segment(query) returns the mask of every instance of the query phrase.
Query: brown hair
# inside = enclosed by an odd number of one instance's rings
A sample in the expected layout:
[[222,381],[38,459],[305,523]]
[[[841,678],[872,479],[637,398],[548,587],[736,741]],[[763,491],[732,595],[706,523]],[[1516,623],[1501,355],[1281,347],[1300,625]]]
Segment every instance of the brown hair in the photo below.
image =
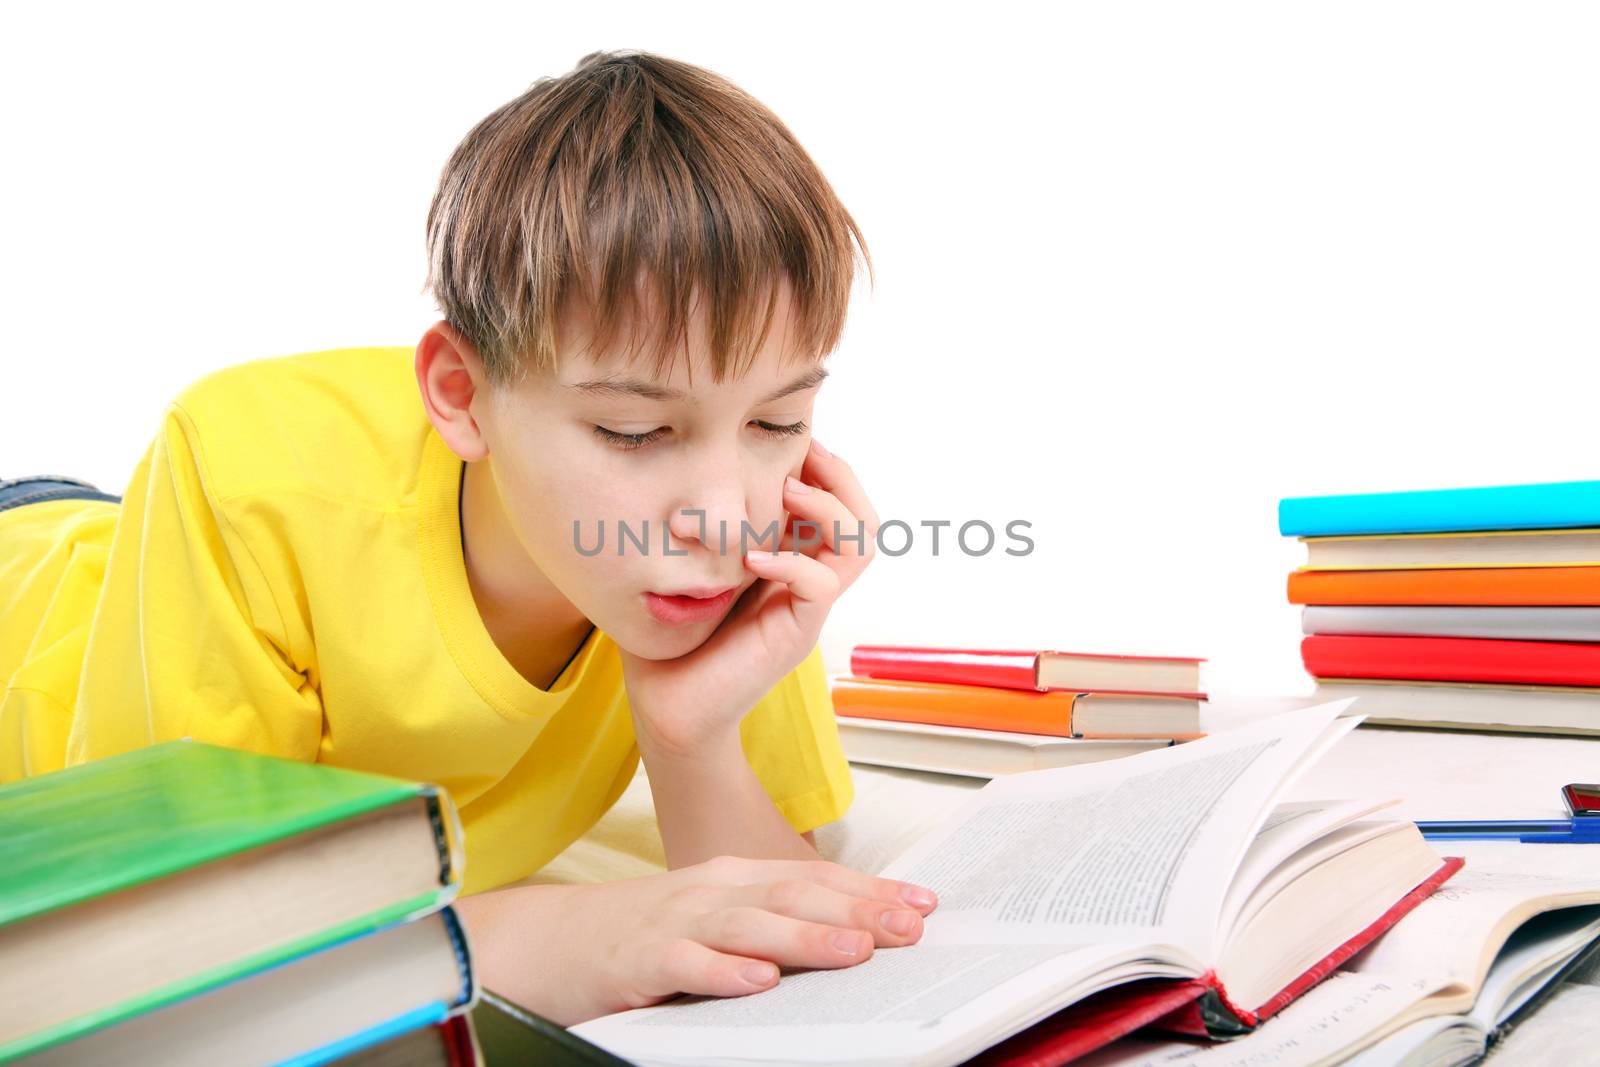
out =
[[644,52],[591,52],[567,75],[543,78],[478,123],[454,150],[442,173],[427,219],[430,287],[445,318],[476,347],[492,384],[506,384],[528,370],[555,367],[557,315],[569,297],[583,299],[594,312],[593,346],[602,352],[614,341],[623,322],[654,321],[657,376],[680,340],[685,341],[695,291],[706,308],[713,373],[719,383],[731,362],[760,348],[774,320],[780,283],[789,282],[795,330],[792,349],[818,357],[834,350],[843,330],[858,248],[871,276],[871,262],[859,229],[811,158],[774,113],[725,79],[696,66]]

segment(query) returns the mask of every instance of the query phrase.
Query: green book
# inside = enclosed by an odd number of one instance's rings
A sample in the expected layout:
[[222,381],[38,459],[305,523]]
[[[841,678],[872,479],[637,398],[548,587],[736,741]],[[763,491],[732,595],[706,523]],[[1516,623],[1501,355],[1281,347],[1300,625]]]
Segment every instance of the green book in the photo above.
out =
[[448,796],[435,786],[187,741],[176,740],[0,787],[0,1062],[42,1050],[347,939],[434,912],[456,896],[461,873],[461,830]]

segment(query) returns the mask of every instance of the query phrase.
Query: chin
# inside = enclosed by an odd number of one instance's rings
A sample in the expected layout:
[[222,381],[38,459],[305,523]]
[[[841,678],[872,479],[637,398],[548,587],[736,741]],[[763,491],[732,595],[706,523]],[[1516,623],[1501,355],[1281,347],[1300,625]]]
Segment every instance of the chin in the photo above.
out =
[[619,646],[640,659],[653,660],[672,660],[691,653],[706,641],[716,629],[716,624],[701,623],[690,626],[674,626],[662,623],[647,614],[625,641],[615,638]]

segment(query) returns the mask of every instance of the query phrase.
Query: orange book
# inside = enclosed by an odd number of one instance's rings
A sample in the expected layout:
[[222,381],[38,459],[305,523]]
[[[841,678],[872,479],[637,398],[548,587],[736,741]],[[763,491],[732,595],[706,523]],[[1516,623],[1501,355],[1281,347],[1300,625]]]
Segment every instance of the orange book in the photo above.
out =
[[876,678],[841,677],[832,680],[831,690],[836,714],[841,716],[1062,737],[1191,739],[1200,735],[1198,698],[1183,697],[1041,691]]
[[1529,568],[1429,569],[1373,571],[1294,571],[1288,578],[1288,596],[1290,603],[1316,605],[1401,605],[1600,606],[1600,567],[1539,567]]

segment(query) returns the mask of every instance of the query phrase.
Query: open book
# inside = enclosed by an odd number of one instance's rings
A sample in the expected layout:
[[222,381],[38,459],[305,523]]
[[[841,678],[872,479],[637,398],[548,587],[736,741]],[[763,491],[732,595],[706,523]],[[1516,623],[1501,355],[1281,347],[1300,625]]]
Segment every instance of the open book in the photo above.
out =
[[[1434,854],[1411,823],[1366,818],[1385,803],[1337,802],[1274,806],[1289,781],[1359,721],[1338,718],[1345,701],[1278,715],[1192,743],[1104,763],[1024,773],[994,780],[882,873],[932,887],[942,898],[918,945],[879,951],[852,969],[791,974],[772,990],[739,999],[690,998],[592,1020],[572,1032],[635,1062],[664,1064],[831,1063],[953,1064],[1098,991],[1139,978],[1190,978],[1205,1011],[1234,1031],[1247,1031],[1325,976],[1461,866]],[[1107,1026],[1106,1041],[1126,1031]]]
[[[1084,1067],[1261,1067],[1408,1067],[1469,1062],[1511,1029],[1513,1039],[1547,1017],[1544,1006],[1526,1022],[1518,1021],[1582,953],[1593,952],[1600,930],[1600,870],[1590,846],[1559,846],[1480,841],[1433,842],[1465,857],[1466,868],[1385,935],[1255,1033],[1234,1042],[1198,1049],[1193,1043],[1146,1037],[1128,1038],[1081,1061]],[[1560,1018],[1560,1045],[1583,1048],[1582,1054],[1509,1056],[1504,1063],[1588,1063],[1600,1037],[1600,987],[1574,999],[1588,1008],[1580,1018]]]

